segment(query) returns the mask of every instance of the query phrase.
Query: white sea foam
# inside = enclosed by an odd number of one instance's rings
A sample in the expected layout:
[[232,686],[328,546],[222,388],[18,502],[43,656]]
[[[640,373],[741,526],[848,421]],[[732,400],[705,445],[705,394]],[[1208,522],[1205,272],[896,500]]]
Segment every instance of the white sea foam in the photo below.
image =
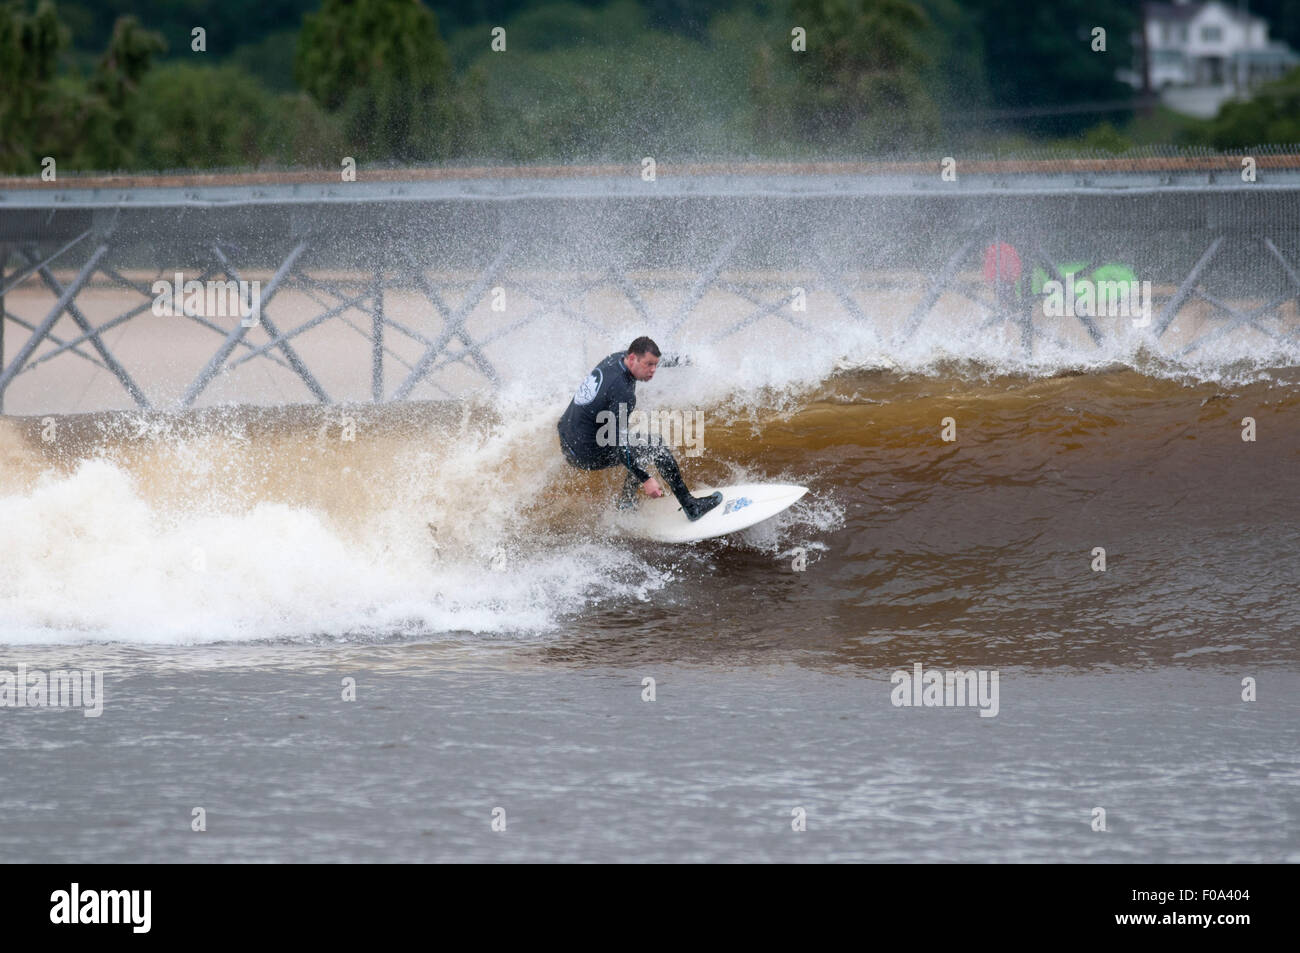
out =
[[[319,506],[258,498],[269,491],[254,452],[242,471],[229,460],[197,462],[192,473],[173,472],[173,484],[160,494],[156,471],[137,479],[128,464],[100,457],[83,460],[68,473],[44,472],[29,490],[0,495],[0,522],[6,541],[0,549],[0,643],[106,640],[157,643],[460,632],[479,635],[552,632],[568,614],[613,600],[643,601],[671,577],[614,542],[555,531],[517,513],[519,501],[512,493],[490,492],[481,475],[494,467],[490,439],[437,457],[430,468],[415,450],[404,463],[412,476],[350,499],[323,498]],[[193,444],[182,439],[170,448],[167,465],[191,455]],[[208,493],[205,485],[248,480],[242,492]]]

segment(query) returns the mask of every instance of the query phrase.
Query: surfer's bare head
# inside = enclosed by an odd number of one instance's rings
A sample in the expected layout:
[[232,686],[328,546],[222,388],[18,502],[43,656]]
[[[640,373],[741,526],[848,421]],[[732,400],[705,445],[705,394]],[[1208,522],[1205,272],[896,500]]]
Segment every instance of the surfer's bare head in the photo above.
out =
[[660,350],[653,340],[645,336],[641,336],[634,340],[629,347],[625,359],[626,366],[635,379],[639,381],[648,381],[653,377],[659,363],[661,355]]

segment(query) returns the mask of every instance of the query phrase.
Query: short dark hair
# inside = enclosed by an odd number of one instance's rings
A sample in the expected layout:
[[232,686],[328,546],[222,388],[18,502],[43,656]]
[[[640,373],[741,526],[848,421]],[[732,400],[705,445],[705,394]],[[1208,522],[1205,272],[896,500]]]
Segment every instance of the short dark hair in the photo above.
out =
[[627,354],[635,354],[639,356],[644,356],[647,352],[657,357],[661,357],[661,353],[659,348],[653,340],[647,336],[641,336],[632,341],[627,350]]

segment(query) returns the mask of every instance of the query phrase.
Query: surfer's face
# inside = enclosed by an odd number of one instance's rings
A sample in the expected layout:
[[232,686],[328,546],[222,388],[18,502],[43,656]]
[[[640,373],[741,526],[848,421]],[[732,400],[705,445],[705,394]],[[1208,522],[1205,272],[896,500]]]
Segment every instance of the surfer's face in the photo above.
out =
[[635,379],[639,381],[648,381],[652,379],[659,363],[660,358],[649,352],[642,355],[631,353],[626,355],[625,362],[628,369]]

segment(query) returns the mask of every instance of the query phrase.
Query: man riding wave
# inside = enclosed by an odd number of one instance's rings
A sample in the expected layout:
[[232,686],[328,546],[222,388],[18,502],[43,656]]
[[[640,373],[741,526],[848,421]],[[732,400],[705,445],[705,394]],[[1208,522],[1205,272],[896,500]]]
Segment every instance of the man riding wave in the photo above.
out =
[[657,480],[650,476],[648,468],[652,463],[670,487],[688,518],[695,521],[722,502],[722,494],[716,492],[707,497],[695,497],[690,494],[671,451],[656,435],[649,435],[645,440],[629,441],[627,433],[619,431],[612,444],[608,439],[609,428],[601,425],[612,418],[625,420],[635,407],[635,382],[652,380],[662,354],[650,337],[642,336],[634,340],[625,353],[615,352],[600,362],[579,388],[557,425],[562,452],[570,465],[585,470],[598,470],[621,464],[627,469],[620,506],[633,506],[638,487],[653,499],[664,495]]

